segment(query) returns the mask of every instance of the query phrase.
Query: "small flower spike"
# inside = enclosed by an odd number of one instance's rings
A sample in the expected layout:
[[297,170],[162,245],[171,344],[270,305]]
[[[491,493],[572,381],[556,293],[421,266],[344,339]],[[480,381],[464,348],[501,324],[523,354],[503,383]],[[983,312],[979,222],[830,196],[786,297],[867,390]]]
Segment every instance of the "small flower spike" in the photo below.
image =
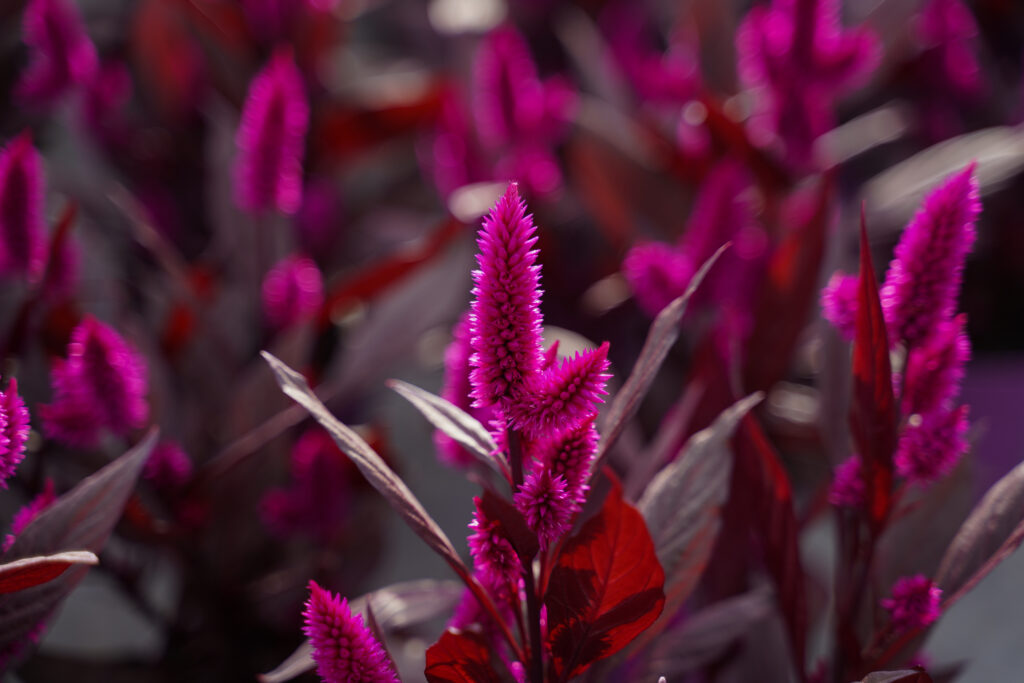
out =
[[654,317],[675,298],[684,292],[695,270],[692,258],[681,250],[671,245],[655,242],[637,245],[630,249],[622,263],[623,276],[634,294],[638,305],[647,315]]
[[605,342],[599,349],[578,353],[572,358],[564,359],[559,366],[535,377],[526,396],[511,406],[510,413],[513,424],[529,438],[536,439],[543,436],[557,434],[576,427],[596,413],[596,405],[602,402],[606,394],[605,385],[609,377],[607,356],[609,344]]
[[941,614],[941,589],[923,574],[910,577],[903,577],[894,584],[891,598],[882,600],[881,605],[889,611],[893,626],[900,631],[927,626],[935,622]]
[[828,493],[828,500],[833,506],[856,508],[863,504],[865,497],[865,485],[861,469],[861,458],[857,455],[853,455],[834,469],[833,480]]
[[315,262],[307,257],[294,255],[284,259],[275,265],[266,275],[262,284],[262,299],[264,316],[271,327],[279,330],[312,316],[319,310],[324,301],[323,283],[320,271]]
[[542,352],[539,278],[541,268],[536,263],[537,251],[532,249],[536,242],[535,227],[518,192],[517,184],[512,183],[485,219],[478,237],[478,269],[473,272],[474,286],[470,318],[471,343],[474,352],[470,359],[472,392],[475,407],[503,406],[521,399],[525,385],[539,370],[543,356]]
[[587,481],[592,460],[596,452],[599,436],[594,425],[594,418],[590,418],[565,433],[544,439],[535,446],[537,467],[543,468],[565,480],[567,494],[577,507],[583,504],[588,487]]
[[10,532],[5,536],[2,547],[2,552],[7,552],[14,543],[16,539],[32,521],[53,504],[57,498],[54,485],[52,479],[46,479],[43,490],[16,513],[11,523]]
[[15,274],[34,279],[41,275],[45,257],[44,193],[42,164],[39,154],[33,147],[30,133],[25,131],[12,141],[0,153],[0,275]]
[[7,488],[7,481],[14,473],[17,467],[24,458],[26,442],[28,437],[30,421],[29,412],[22,398],[17,393],[17,381],[12,379],[6,392],[0,392],[0,488]]
[[[461,317],[452,330],[452,340],[445,352],[444,359],[445,369],[441,397],[465,411],[483,424],[487,425],[494,416],[492,408],[475,408],[471,407],[470,358],[472,352],[469,316],[468,312]],[[475,458],[453,439],[439,429],[433,433],[440,460],[454,467],[466,467],[475,462]]]
[[536,468],[527,477],[522,487],[514,496],[515,505],[526,521],[528,526],[537,536],[541,550],[545,549],[564,534],[569,528],[572,514],[576,507],[575,500],[568,494],[565,479],[558,475],[554,475],[546,468]]
[[835,327],[844,339],[852,341],[855,335],[858,294],[858,277],[837,271],[832,276],[821,294],[821,304],[823,317]]
[[49,106],[72,88],[89,83],[95,76],[99,64],[96,49],[86,33],[82,20],[73,2],[66,0],[31,0],[25,10],[23,24],[24,39],[29,48],[31,61],[16,87],[16,96],[25,103],[34,106]]
[[902,398],[902,407],[904,415],[925,414],[940,409],[948,409],[959,392],[966,362],[970,359],[970,342],[965,329],[967,316],[960,314],[951,321],[942,321],[923,344],[908,356],[906,369],[904,373],[904,394]]
[[192,476],[193,466],[188,454],[184,451],[178,443],[171,441],[163,441],[153,449],[143,469],[143,477],[152,482],[159,489],[167,491],[174,491],[185,485]]
[[484,584],[493,587],[500,592],[506,590],[518,580],[521,565],[515,552],[509,541],[498,531],[498,522],[487,518],[482,508],[480,498],[474,498],[475,510],[474,517],[469,526],[472,532],[468,539],[469,548],[476,568]]
[[968,448],[966,436],[969,425],[967,405],[951,410],[940,410],[923,416],[914,416],[900,438],[894,460],[897,473],[909,481],[924,485],[940,479],[950,473]]
[[342,599],[310,581],[310,596],[304,612],[304,632],[310,640],[318,674],[325,683],[397,683],[398,679],[394,671],[384,648],[371,633],[361,617],[353,614],[346,599]]
[[304,145],[309,121],[309,108],[301,74],[296,66],[290,48],[279,48],[272,56],[267,66],[252,81],[243,109],[236,140],[239,151],[235,168],[235,199],[242,209],[254,213],[277,210],[285,214],[295,214],[301,206]]
[[881,301],[891,344],[904,342],[910,350],[918,347],[941,321],[950,319],[955,311],[965,259],[975,239],[975,222],[980,211],[975,165],[971,163],[966,168],[952,176],[927,196],[901,237],[880,292]]

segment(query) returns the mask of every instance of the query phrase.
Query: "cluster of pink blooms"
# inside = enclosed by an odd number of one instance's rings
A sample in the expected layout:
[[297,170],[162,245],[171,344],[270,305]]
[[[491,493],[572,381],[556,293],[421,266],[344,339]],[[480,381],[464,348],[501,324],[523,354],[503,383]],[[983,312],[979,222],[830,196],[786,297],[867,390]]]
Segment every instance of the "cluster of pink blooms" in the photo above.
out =
[[882,605],[889,611],[893,626],[899,631],[926,626],[935,622],[941,614],[940,603],[942,592],[933,581],[922,575],[900,578],[893,586],[891,598],[882,601]]
[[320,310],[324,299],[322,275],[314,260],[304,256],[293,255],[279,262],[266,275],[262,284],[262,297],[264,317],[273,329],[283,329],[297,322],[310,318]]

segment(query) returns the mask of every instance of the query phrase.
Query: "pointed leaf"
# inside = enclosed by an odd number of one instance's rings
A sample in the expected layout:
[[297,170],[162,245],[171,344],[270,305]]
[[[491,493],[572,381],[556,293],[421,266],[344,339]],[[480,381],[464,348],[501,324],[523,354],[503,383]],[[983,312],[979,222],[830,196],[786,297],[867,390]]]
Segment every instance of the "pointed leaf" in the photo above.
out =
[[879,532],[887,519],[891,505],[893,470],[892,456],[896,445],[896,418],[887,334],[874,272],[864,216],[862,211],[860,240],[861,246],[858,303],[855,338],[853,348],[853,399],[850,412],[850,422],[855,443],[862,460],[866,491],[865,506],[869,521],[875,533]]
[[[137,445],[119,458],[85,479],[36,517],[18,536],[5,557],[16,559],[48,555],[70,548],[93,553],[100,552],[122,512],[144,464],[157,440],[158,432],[154,429]],[[52,580],[17,592],[0,596],[0,651],[20,640],[55,609],[62,599],[81,581],[88,569],[87,565],[75,564]]]
[[592,473],[597,471],[611,447],[621,435],[628,421],[634,416],[668,353],[679,336],[679,324],[685,312],[690,299],[710,269],[728,247],[728,243],[719,248],[701,267],[692,278],[684,294],[674,300],[659,313],[652,324],[646,340],[632,371],[623,386],[611,401],[601,425],[602,438],[591,468]]
[[0,565],[0,594],[16,592],[37,585],[51,581],[59,576],[72,565],[94,565],[98,563],[98,559],[94,553],[85,551],[71,551],[52,555],[27,558]]
[[925,671],[918,669],[907,669],[909,670],[887,671],[873,672],[862,679],[859,683],[932,683],[932,679]]
[[582,673],[595,661],[613,655],[627,645],[657,619],[664,606],[664,573],[658,561],[654,546],[643,518],[637,510],[623,500],[621,486],[614,481],[612,488],[599,512],[584,524],[580,531],[566,543],[551,574],[545,598],[548,614],[548,645],[552,655],[553,681],[563,681]]
[[490,643],[479,634],[471,631],[460,631],[449,629],[444,632],[439,640],[427,650],[425,673],[428,683],[500,683],[501,679],[495,671],[492,661],[493,648]]
[[450,437],[478,459],[502,475],[508,466],[489,432],[480,422],[464,411],[446,400],[411,384],[392,379],[388,381],[387,385],[415,406],[432,425]]

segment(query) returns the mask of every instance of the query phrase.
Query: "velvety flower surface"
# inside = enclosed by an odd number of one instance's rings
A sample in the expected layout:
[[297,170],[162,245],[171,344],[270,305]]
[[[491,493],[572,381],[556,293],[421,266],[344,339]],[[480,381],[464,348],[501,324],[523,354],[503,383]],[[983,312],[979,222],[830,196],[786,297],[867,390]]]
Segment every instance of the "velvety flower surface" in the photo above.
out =
[[865,484],[862,472],[862,464],[859,455],[853,455],[835,468],[833,474],[833,480],[829,490],[828,497],[830,503],[838,507],[848,507],[855,508],[862,505],[866,494]]
[[474,288],[470,319],[471,344],[474,352],[470,358],[472,393],[475,406],[503,405],[520,399],[527,381],[537,373],[542,361],[540,298],[540,267],[536,264],[537,252],[532,249],[537,239],[532,217],[526,214],[525,204],[519,197],[517,185],[513,182],[485,219],[478,236],[478,269],[473,271]]
[[53,481],[47,478],[43,490],[16,513],[11,523],[11,527],[3,542],[2,551],[6,552],[14,543],[18,535],[22,533],[29,523],[55,502],[57,498]]
[[82,20],[74,3],[67,0],[30,0],[25,9],[23,24],[24,39],[29,48],[30,63],[16,86],[16,95],[26,103],[38,106],[51,104],[73,87],[87,83],[93,79],[98,67],[98,57],[94,46],[86,33]]
[[30,425],[30,417],[28,409],[24,401],[18,394],[16,378],[11,380],[6,392],[0,392],[0,487],[7,488],[7,481],[14,473],[17,467],[24,458]]
[[589,418],[572,429],[560,434],[549,436],[538,443],[534,449],[537,466],[546,469],[553,475],[561,477],[565,481],[567,496],[579,506],[584,502],[591,463],[596,453],[599,436],[594,425],[594,418]]
[[514,496],[515,505],[526,521],[529,527],[537,536],[541,549],[545,549],[568,530],[572,514],[575,508],[575,501],[568,493],[565,479],[558,475],[553,475],[548,468],[537,468],[530,473],[520,489]]
[[893,586],[891,598],[882,600],[882,604],[890,613],[893,626],[900,631],[926,626],[935,622],[941,614],[940,605],[942,590],[923,574],[899,579]]
[[304,632],[310,640],[318,674],[325,683],[397,683],[398,679],[383,647],[371,633],[360,616],[353,614],[346,599],[342,599],[310,581],[310,596],[304,612]]
[[468,544],[475,566],[485,585],[492,586],[500,592],[506,590],[509,585],[514,585],[518,579],[521,567],[518,557],[510,543],[498,530],[498,521],[489,519],[483,510],[479,498],[474,498],[475,508],[474,517],[469,526],[471,533],[468,539]]
[[858,303],[858,277],[837,271],[832,276],[821,294],[821,304],[823,317],[831,323],[840,333],[845,340],[853,340],[856,330],[856,315]]
[[901,403],[904,415],[929,413],[941,408],[949,409],[953,400],[958,394],[971,351],[970,342],[965,330],[966,316],[961,314],[950,321],[942,321],[922,345],[908,355],[904,377],[904,392]]
[[[444,378],[441,390],[441,397],[465,411],[485,425],[494,417],[494,411],[490,408],[475,408],[471,405],[470,358],[472,351],[469,316],[468,312],[461,317],[452,330],[452,340],[446,349],[444,357]],[[475,458],[453,439],[442,431],[435,430],[434,439],[441,460],[453,466],[465,467],[475,462]]]
[[911,349],[920,345],[940,321],[950,319],[955,311],[966,257],[975,239],[975,222],[981,210],[973,163],[949,178],[925,197],[921,207],[907,226],[896,249],[880,293],[890,344],[894,345],[902,341]]
[[309,108],[301,74],[296,66],[290,48],[279,48],[272,56],[268,64],[252,81],[243,109],[236,140],[239,151],[235,168],[235,197],[240,207],[254,213],[275,210],[291,215],[300,209],[302,199],[302,164],[306,134],[309,122]]
[[322,276],[315,262],[310,258],[298,255],[293,255],[277,263],[266,275],[262,284],[262,301],[265,318],[272,327],[280,329],[313,316],[323,304],[324,296]]
[[915,416],[901,435],[894,459],[897,473],[902,477],[915,483],[926,484],[937,480],[950,473],[967,450],[968,410],[966,405],[950,410],[940,410],[921,416]]
[[40,156],[33,146],[30,133],[26,131],[10,142],[0,153],[0,274],[16,274],[34,279],[41,274],[45,257],[44,186],[42,166]]

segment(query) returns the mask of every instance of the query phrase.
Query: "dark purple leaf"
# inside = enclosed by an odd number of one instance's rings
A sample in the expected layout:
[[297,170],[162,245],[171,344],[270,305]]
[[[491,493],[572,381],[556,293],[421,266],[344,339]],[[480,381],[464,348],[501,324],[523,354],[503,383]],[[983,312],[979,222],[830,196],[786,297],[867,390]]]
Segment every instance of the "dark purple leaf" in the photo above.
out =
[[63,574],[65,570],[74,565],[94,565],[98,563],[98,559],[94,553],[83,551],[71,551],[52,555],[27,558],[10,562],[0,565],[0,595],[20,591],[52,580]]
[[859,683],[932,683],[932,679],[925,671],[918,669],[906,669],[908,670],[887,671],[873,672],[862,679]]
[[448,628],[438,641],[427,650],[425,674],[429,683],[501,683],[492,663],[493,646],[480,635],[471,631],[458,631]]
[[539,549],[537,534],[531,530],[515,506],[489,491],[485,491],[480,499],[482,509],[488,520],[499,522],[498,529],[506,538],[521,559],[529,561],[535,557]]

